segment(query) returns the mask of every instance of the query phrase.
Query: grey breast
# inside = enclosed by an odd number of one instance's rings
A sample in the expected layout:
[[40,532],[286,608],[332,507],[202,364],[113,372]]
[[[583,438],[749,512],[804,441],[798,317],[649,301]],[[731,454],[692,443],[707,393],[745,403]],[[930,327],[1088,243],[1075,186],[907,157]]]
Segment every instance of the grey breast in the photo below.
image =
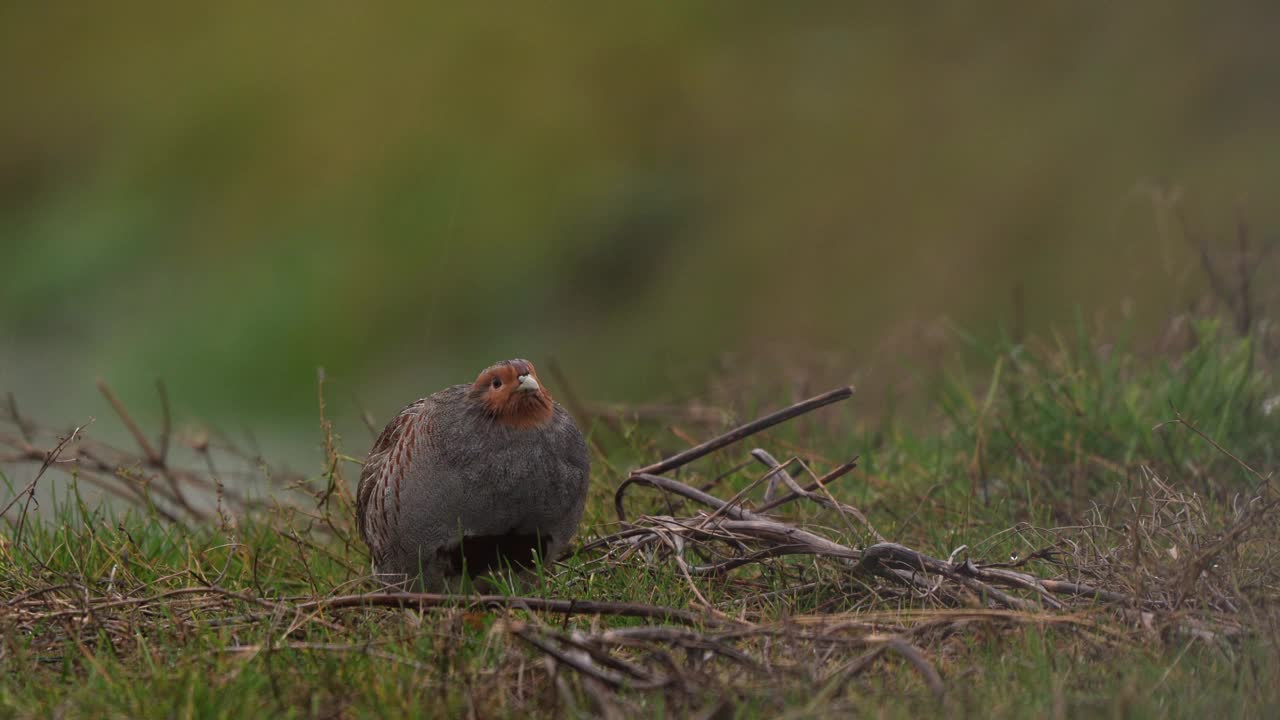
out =
[[464,400],[469,386],[457,385],[437,393],[435,406],[466,410],[432,413],[430,431],[420,434],[420,446],[402,484],[398,521],[401,552],[425,560],[441,547],[452,546],[469,536],[496,536],[511,533],[542,537],[547,555],[553,557],[566,547],[581,520],[589,476],[589,461],[585,442],[567,412],[557,404],[550,424],[539,428],[517,429],[497,424]]

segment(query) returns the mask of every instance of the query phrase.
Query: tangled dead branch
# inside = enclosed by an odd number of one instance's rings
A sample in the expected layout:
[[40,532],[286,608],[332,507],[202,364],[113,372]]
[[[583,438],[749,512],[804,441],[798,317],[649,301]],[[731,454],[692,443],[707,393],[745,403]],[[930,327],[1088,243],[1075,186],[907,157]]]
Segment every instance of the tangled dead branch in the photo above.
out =
[[[676,561],[693,574],[714,575],[790,555],[808,555],[837,561],[848,573],[865,580],[884,579],[917,592],[930,593],[952,606],[990,606],[1018,610],[1063,609],[1066,605],[1054,595],[1087,602],[1110,601],[1142,605],[1139,599],[1078,583],[1044,580],[1031,574],[997,566],[989,567],[969,560],[944,561],[885,539],[856,507],[834,500],[827,486],[856,467],[856,457],[804,488],[799,487],[783,467],[759,447],[750,453],[772,468],[760,480],[784,477],[792,493],[774,502],[766,489],[765,505],[772,511],[791,501],[806,500],[856,519],[864,534],[876,541],[865,548],[850,547],[777,518],[746,509],[742,492],[728,502],[656,472],[668,472],[782,421],[852,395],[848,387],[813,398],[732,430],[693,449],[633,472],[615,492],[615,506],[623,531],[592,543],[592,548],[620,548],[630,556],[647,547],[675,549]],[[631,486],[648,486],[710,508],[688,517],[646,516],[633,523],[627,521],[624,499]],[[696,547],[700,554],[719,558],[708,565],[688,566],[682,558],[684,549]],[[1028,594],[1025,598],[999,590],[997,586]]]
[[[163,383],[157,386],[163,414],[162,429],[153,445],[113,390],[101,380],[97,386],[137,445],[136,451],[122,448],[88,437],[83,431],[94,419],[63,433],[46,430],[20,413],[13,394],[8,395],[6,420],[14,431],[0,431],[0,463],[39,463],[39,471],[18,497],[26,496],[17,526],[22,527],[41,479],[48,470],[55,470],[102,492],[107,497],[146,508],[173,524],[186,526],[208,522],[221,514],[242,515],[267,509],[267,502],[250,498],[242,488],[259,486],[267,496],[271,491],[294,488],[305,481],[300,475],[273,468],[261,457],[247,452],[226,438],[212,443],[203,430],[181,439],[193,464],[181,464],[172,457],[172,449],[179,444],[172,427],[167,396]],[[0,514],[5,516],[14,505],[11,501]]]

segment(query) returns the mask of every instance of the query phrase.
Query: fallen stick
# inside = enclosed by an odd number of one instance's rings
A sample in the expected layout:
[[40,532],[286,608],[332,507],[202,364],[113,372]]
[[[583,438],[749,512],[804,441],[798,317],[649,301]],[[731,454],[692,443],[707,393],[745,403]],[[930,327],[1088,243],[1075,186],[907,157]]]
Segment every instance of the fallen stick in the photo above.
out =
[[615,510],[620,521],[627,522],[623,502],[626,489],[633,484],[643,484],[673,493],[710,507],[731,517],[738,520],[759,519],[758,515],[739,506],[733,505],[725,501],[675,480],[657,475],[646,473],[635,472],[622,482],[615,492]]
[[730,626],[738,624],[715,616],[674,608],[637,603],[507,596],[501,595],[472,595],[404,592],[380,592],[329,597],[296,604],[295,609],[302,612],[326,609],[389,607],[408,609],[424,609],[434,607],[497,607],[507,609],[525,609],[571,615],[576,614],[622,616],[661,619],[691,626],[704,625]]
[[825,406],[851,397],[854,391],[852,387],[846,386],[803,401],[733,429],[713,439],[688,449],[661,461],[632,471],[631,475],[642,474],[659,475],[687,464],[717,450],[783,422]]

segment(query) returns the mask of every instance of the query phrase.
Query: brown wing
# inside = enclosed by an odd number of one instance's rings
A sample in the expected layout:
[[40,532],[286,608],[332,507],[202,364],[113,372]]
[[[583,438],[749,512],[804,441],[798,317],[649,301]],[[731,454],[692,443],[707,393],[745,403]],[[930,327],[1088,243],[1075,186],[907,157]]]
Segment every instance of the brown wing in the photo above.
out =
[[357,492],[357,523],[361,535],[376,557],[380,546],[385,539],[388,495],[397,506],[400,477],[412,456],[412,449],[417,432],[417,427],[429,399],[422,398],[407,406],[385,427],[375,442],[363,466]]

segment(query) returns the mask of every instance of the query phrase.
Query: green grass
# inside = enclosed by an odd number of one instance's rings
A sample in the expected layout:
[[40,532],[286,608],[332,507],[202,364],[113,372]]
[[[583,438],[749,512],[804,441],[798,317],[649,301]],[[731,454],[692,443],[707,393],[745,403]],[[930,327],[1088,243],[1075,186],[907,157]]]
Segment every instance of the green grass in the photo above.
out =
[[[550,639],[662,624],[658,621],[478,608],[416,611],[370,608],[298,612],[302,601],[363,591],[367,560],[353,534],[348,495],[324,489],[348,487],[358,468],[340,453],[363,454],[365,439],[348,439],[311,479],[280,476],[263,486],[269,505],[241,515],[232,502],[201,523],[165,521],[157,510],[84,500],[91,468],[65,482],[51,472],[40,480],[61,488],[15,535],[21,502],[6,515],[10,530],[0,542],[0,716],[241,717],[693,715],[719,709],[729,717],[807,717],[844,714],[908,717],[941,712],[921,673],[904,655],[886,651],[855,672],[852,665],[889,635],[907,637],[944,679],[946,711],[965,716],[1066,717],[1095,713],[1139,717],[1264,716],[1280,702],[1280,633],[1277,628],[1279,526],[1273,513],[1252,521],[1174,604],[1181,572],[1228,529],[1244,521],[1248,498],[1273,499],[1246,468],[1180,423],[1157,426],[1180,415],[1264,475],[1275,467],[1280,413],[1263,413],[1264,400],[1275,396],[1274,360],[1212,320],[1200,320],[1189,348],[1172,355],[1147,355],[1083,331],[1032,342],[966,340],[967,365],[925,380],[928,390],[877,417],[854,401],[819,411],[680,469],[674,476],[694,486],[716,481],[711,492],[725,499],[750,486],[762,474],[756,465],[733,471],[753,446],[802,459],[819,474],[857,454],[861,467],[831,487],[837,498],[861,509],[886,538],[943,559],[962,544],[974,560],[999,561],[1059,543],[1068,565],[1033,562],[1025,568],[1047,577],[1084,578],[1119,592],[1173,603],[1146,616],[1114,606],[989,613],[872,584],[827,559],[796,555],[689,582],[668,557],[586,552],[505,587],[519,596],[616,601],[705,610],[701,603],[776,633],[724,641],[765,670],[661,644],[606,648],[616,658],[680,678],[667,688],[612,691],[560,665],[520,638],[521,628]],[[624,416],[594,421],[590,435],[599,452],[582,540],[616,532],[612,493],[629,469],[723,431],[725,426],[675,412],[658,420]],[[866,545],[869,533],[816,506],[791,503],[783,517],[852,547]],[[708,400],[742,421],[784,403],[770,387],[709,392]],[[639,490],[627,496],[630,514],[689,512]],[[1215,629],[1197,639],[1182,630],[1196,625]],[[706,623],[693,629],[708,638],[719,631]]]
[[1178,228],[1181,213],[1217,251],[1236,251],[1235,207],[1260,231],[1280,226],[1280,208],[1264,200],[1280,182],[1280,104],[1273,101],[1275,7],[1264,2],[1227,13],[1201,2],[1022,4],[1008,12],[974,14],[966,6],[761,3],[729,6],[544,7],[495,15],[482,7],[393,0],[360,17],[247,3],[222,13],[146,0],[63,16],[40,3],[5,3],[0,23],[0,239],[7,271],[0,280],[0,375],[58,413],[89,412],[93,388],[76,377],[100,373],[126,395],[141,395],[164,376],[178,404],[223,424],[308,426],[311,368],[322,363],[375,407],[391,407],[400,395],[455,381],[504,356],[560,357],[586,392],[638,402],[673,384],[688,396],[722,351],[797,340],[859,352],[915,321],[942,313],[984,326],[1007,314],[1012,286],[1025,285],[1028,328],[1070,321],[1069,297],[1103,308],[1128,300],[1156,320],[1189,291],[1182,267],[1197,256]]

